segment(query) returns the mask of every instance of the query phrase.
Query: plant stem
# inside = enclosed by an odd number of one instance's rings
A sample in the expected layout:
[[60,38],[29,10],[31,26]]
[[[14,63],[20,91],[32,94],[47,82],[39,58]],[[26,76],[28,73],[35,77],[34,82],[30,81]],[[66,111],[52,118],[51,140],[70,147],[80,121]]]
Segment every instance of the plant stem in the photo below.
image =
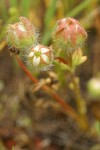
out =
[[[79,123],[83,124],[83,126],[87,129],[89,129],[88,126],[89,128],[89,124],[88,119],[86,115],[87,109],[86,103],[84,99],[81,94],[79,83],[79,81],[77,81],[77,79],[75,75],[73,74],[75,73],[71,73],[72,81],[74,86],[74,90],[76,103],[78,114],[79,114],[81,119],[82,119],[82,122]],[[81,121],[80,119],[79,121]]]
[[[72,69],[68,70],[70,71],[72,82],[74,86],[74,90],[73,90],[75,94],[77,109],[78,113],[81,115],[87,114],[86,113],[86,105],[85,101],[81,95],[81,93],[79,83],[76,79],[77,79]],[[71,69],[72,67],[72,57],[73,56],[69,55],[68,60],[67,62],[64,58],[58,57],[57,60],[58,60],[62,63],[69,66]]]
[[57,60],[58,60],[58,61],[63,63],[64,64],[68,65],[70,63],[68,62],[64,59],[60,57],[57,57],[53,59]]
[[[46,85],[43,85],[42,88],[44,90],[51,96],[55,99],[54,100],[58,102],[62,107],[64,112],[70,117],[76,120],[78,119],[78,116],[74,109],[70,106],[68,105],[70,104],[68,104],[55,92]],[[33,83],[39,83],[38,79],[33,76],[29,71],[18,57],[16,54],[16,57],[17,61],[20,66],[31,80]]]
[[[71,118],[75,120],[78,125],[82,130],[86,130],[86,132],[89,128],[89,125],[87,121],[86,123],[86,118],[81,117],[79,114],[77,114],[75,110],[61,98],[57,93],[46,85],[43,85],[41,88],[45,91],[57,102],[58,102],[62,109],[63,113],[64,113]],[[31,80],[33,83],[39,83],[39,80],[33,76],[22,62],[18,57],[16,54],[16,57],[17,61],[20,66]]]
[[85,115],[87,110],[86,109],[86,103],[82,96],[81,97],[81,93],[79,83],[77,80],[75,75],[73,74],[75,73],[71,73],[71,76],[74,87],[74,91],[76,100],[77,109],[79,114],[81,115]]

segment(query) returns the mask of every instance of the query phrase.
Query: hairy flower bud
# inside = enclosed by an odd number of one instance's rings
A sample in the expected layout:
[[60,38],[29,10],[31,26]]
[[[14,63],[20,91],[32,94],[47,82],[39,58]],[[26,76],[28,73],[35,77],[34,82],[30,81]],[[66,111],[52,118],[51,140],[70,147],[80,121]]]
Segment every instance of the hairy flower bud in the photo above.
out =
[[36,44],[37,40],[37,36],[35,28],[30,22],[28,19],[24,17],[20,17],[19,19],[20,21],[18,23],[12,24],[8,26],[7,35],[7,39],[6,37],[8,45],[12,48],[19,49],[23,49],[29,47],[30,47]]
[[39,45],[36,46],[32,48],[28,56],[28,62],[29,64],[27,65],[31,66],[32,69],[37,70],[43,70],[44,71],[49,69],[52,65],[53,58],[53,54],[52,49],[45,46],[39,44]]
[[77,20],[67,17],[69,18],[64,18],[60,20],[57,22],[57,26],[55,32],[53,34],[54,48],[65,50],[68,52],[71,52],[79,47],[83,46],[84,43],[87,37],[87,33],[86,32]]

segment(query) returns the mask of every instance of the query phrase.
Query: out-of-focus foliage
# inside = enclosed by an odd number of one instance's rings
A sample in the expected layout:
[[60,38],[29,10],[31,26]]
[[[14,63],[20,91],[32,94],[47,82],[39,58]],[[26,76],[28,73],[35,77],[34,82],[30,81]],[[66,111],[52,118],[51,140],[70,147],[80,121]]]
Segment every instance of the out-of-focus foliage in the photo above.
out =
[[[65,1],[67,0],[47,0],[49,1],[43,0],[36,0],[38,1],[32,0],[19,0],[21,1],[15,0],[1,0],[0,3],[0,20],[1,30],[3,33],[2,29],[5,30],[4,27],[6,24],[14,22],[18,19],[18,16],[25,16],[29,18],[33,23],[37,27],[41,29],[43,34],[42,41],[43,43],[48,44],[50,41],[50,35],[54,27],[56,20],[58,20],[64,17],[71,16],[69,17],[74,17],[80,20],[84,26],[89,28],[93,22],[96,13],[98,13],[99,9],[99,0],[83,0],[85,1],[75,0],[76,1],[71,0]],[[3,29],[2,27],[3,25]],[[1,35],[0,37],[2,37]]]

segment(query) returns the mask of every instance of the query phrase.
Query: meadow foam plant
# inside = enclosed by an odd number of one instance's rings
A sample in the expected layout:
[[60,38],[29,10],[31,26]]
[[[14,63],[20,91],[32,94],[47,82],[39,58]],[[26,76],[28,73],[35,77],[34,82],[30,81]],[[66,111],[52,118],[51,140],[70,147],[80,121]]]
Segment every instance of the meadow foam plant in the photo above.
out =
[[[59,49],[61,50],[60,53],[61,52],[58,57],[61,57],[66,56],[66,52],[68,53],[72,53],[72,55],[70,55],[71,59],[67,58],[69,57],[66,57],[70,63],[68,65],[72,63],[73,64],[69,66],[75,66],[72,68],[74,68],[81,63],[83,63],[85,57],[82,57],[81,53],[78,53],[82,50],[78,50],[84,43],[87,38],[87,34],[86,32],[77,20],[74,19],[69,17],[68,18],[64,18],[58,21],[57,20],[57,25],[55,30],[53,33],[53,45],[50,47],[45,46],[38,43],[38,34],[36,29],[26,17],[20,17],[18,22],[14,24],[10,24],[8,27],[6,37],[7,44],[10,46],[12,52],[16,54],[20,54],[20,55],[22,59],[28,67],[29,68],[33,71],[37,70],[46,71],[52,67],[54,65],[52,65],[56,57],[53,55],[57,55],[58,51],[59,53]],[[77,49],[77,53],[73,53],[76,51]],[[73,61],[71,63],[70,59],[71,60]]]
[[39,44],[37,45],[31,49],[31,50],[28,56],[28,65],[35,70],[40,70],[44,71],[50,69],[51,65],[52,67],[53,57],[53,53],[52,49],[43,45]]
[[69,17],[68,18],[64,18],[58,21],[57,24],[56,28],[53,34],[53,47],[56,49],[66,50],[66,52],[72,52],[76,49],[83,46],[85,41],[87,38],[87,34],[83,27],[80,24],[77,20]]
[[19,22],[14,24],[9,25],[8,28],[7,33],[6,40],[8,44],[11,48],[20,49],[18,50],[23,49],[27,48],[32,47],[32,46],[37,44],[37,36],[38,38],[37,34],[38,35],[35,28],[26,17],[20,17],[19,20]]

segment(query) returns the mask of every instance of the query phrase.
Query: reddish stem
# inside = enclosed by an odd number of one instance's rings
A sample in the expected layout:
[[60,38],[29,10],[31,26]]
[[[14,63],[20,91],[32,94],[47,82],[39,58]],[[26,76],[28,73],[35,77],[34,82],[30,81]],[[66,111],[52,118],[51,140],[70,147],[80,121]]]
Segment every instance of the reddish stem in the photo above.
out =
[[[75,111],[71,106],[68,106],[70,105],[66,103],[56,92],[51,89],[46,85],[43,85],[41,88],[46,91],[49,95],[53,97],[55,101],[56,101],[62,106],[64,113],[65,113],[70,117],[76,120],[80,118],[79,117]],[[18,57],[16,54],[16,57],[17,61],[20,66],[31,80],[31,81],[35,83],[39,83],[38,79],[33,76],[28,70],[22,62]]]
[[55,60],[59,60],[58,61],[63,63],[64,64],[68,65],[69,64],[68,61],[67,62],[64,58],[58,57],[56,57]]

